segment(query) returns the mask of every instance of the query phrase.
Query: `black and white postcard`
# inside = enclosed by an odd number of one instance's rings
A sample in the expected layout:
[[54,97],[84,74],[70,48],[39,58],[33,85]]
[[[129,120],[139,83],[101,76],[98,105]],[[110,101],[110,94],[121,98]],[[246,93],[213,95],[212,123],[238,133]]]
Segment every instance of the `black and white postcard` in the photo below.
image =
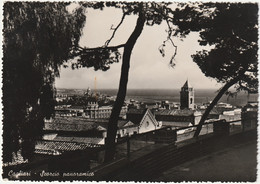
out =
[[2,181],[86,181],[177,182],[257,182],[258,77],[258,53],[259,5],[256,1],[238,2],[137,1],[4,1],[2,5],[2,78]]

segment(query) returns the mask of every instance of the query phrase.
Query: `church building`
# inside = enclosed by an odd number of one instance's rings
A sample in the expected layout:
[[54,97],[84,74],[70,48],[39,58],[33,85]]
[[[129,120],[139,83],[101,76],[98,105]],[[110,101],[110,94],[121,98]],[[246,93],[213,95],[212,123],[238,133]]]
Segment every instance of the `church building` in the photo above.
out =
[[191,125],[195,125],[198,124],[201,118],[201,112],[196,110],[194,107],[195,107],[194,102],[194,90],[188,80],[187,80],[181,89],[180,94],[180,109],[175,109],[169,110],[171,109],[165,109],[159,110],[154,112],[156,120],[160,122],[162,122],[162,126],[184,127]]

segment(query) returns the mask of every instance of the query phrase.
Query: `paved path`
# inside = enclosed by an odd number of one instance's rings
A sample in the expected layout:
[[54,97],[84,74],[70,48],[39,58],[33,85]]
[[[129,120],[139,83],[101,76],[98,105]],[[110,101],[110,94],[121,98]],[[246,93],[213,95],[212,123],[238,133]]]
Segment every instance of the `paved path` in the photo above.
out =
[[173,182],[180,181],[238,181],[252,181],[250,182],[256,181],[256,175],[257,159],[256,161],[257,153],[256,142],[252,142],[245,144],[241,145],[232,147],[206,156],[183,164],[176,167],[170,169],[164,172],[157,178],[153,181]]

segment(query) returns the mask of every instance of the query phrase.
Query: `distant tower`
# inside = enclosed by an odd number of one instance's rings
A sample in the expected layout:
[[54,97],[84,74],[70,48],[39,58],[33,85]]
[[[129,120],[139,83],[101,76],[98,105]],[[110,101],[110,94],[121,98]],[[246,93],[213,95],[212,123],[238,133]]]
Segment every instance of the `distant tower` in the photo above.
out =
[[181,104],[180,108],[183,109],[190,109],[194,110],[194,91],[193,87],[190,84],[188,80],[187,80],[181,89],[180,94],[180,104]]
[[87,93],[86,91],[85,95],[90,96],[91,92],[90,86],[89,88],[88,86]]

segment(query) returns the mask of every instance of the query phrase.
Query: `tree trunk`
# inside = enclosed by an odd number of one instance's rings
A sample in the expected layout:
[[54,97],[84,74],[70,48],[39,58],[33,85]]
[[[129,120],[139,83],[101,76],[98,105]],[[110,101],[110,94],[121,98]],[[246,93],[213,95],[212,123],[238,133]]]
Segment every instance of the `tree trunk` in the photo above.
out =
[[145,17],[142,6],[140,4],[139,14],[136,25],[134,30],[127,41],[124,48],[122,63],[120,80],[118,94],[117,92],[117,97],[113,107],[111,115],[108,123],[107,136],[105,144],[106,146],[105,158],[105,162],[111,161],[114,157],[115,153],[115,143],[116,135],[118,127],[117,124],[122,106],[123,106],[127,90],[128,76],[130,65],[130,59],[132,51],[133,48],[135,44],[143,29],[145,21]]
[[217,95],[207,108],[202,117],[198,125],[194,135],[193,137],[198,137],[199,135],[203,125],[209,114],[214,107],[220,99],[225,93],[229,88],[239,81],[241,76],[239,76],[235,78],[229,82],[224,85],[222,89],[221,89]]

